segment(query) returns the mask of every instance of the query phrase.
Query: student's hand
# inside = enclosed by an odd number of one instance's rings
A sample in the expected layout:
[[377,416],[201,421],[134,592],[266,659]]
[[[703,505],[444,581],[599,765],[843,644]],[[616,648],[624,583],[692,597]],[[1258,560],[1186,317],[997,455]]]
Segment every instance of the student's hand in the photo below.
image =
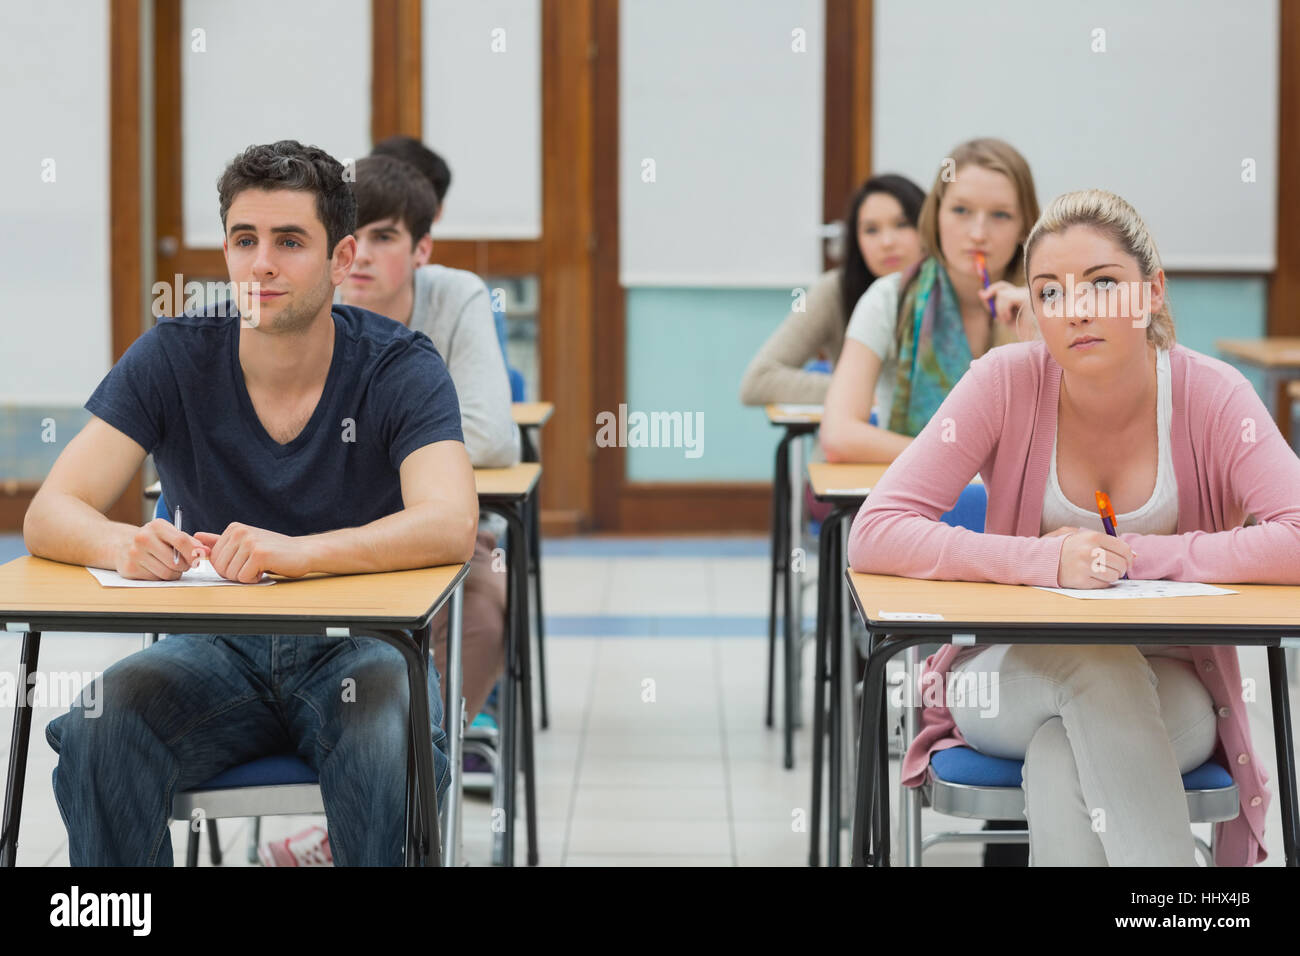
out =
[[[1074,529],[1073,533],[1068,533],[1063,544],[1058,569],[1058,587],[1089,589],[1107,587],[1114,583],[1129,570],[1134,555],[1130,547],[1120,538],[1099,532]],[[1060,530],[1046,538],[1067,530]]]
[[303,538],[289,536],[238,523],[231,523],[221,535],[205,532],[196,532],[200,542],[211,549],[211,562],[215,571],[228,580],[244,583],[256,583],[264,572],[290,577],[301,577],[310,572],[310,552]]
[[[193,536],[178,530],[172,523],[160,518],[156,518],[135,531],[120,547],[116,559],[116,570],[125,578],[132,580],[178,580],[183,572],[197,566],[199,559],[207,554],[207,547]],[[180,554],[179,563],[175,561],[177,550]]]
[[985,303],[994,301],[996,312],[996,319],[1004,324],[1014,326],[1020,310],[1028,305],[1029,291],[1027,287],[1015,285],[1005,280],[1000,280],[993,283],[986,289],[978,289],[978,294]]

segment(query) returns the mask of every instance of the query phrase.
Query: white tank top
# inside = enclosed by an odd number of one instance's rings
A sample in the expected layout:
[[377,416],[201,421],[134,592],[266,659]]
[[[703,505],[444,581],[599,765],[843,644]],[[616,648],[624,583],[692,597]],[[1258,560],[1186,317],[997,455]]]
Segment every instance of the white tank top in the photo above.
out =
[[[1176,532],[1178,520],[1178,491],[1172,460],[1170,429],[1172,406],[1172,387],[1168,350],[1159,350],[1157,354],[1157,415],[1158,461],[1156,481],[1151,497],[1135,511],[1116,515],[1119,533],[1172,534]],[[1070,526],[1101,532],[1104,528],[1097,510],[1080,508],[1066,498],[1059,484],[1057,466],[1057,447],[1054,439],[1039,534],[1047,534],[1061,527]]]

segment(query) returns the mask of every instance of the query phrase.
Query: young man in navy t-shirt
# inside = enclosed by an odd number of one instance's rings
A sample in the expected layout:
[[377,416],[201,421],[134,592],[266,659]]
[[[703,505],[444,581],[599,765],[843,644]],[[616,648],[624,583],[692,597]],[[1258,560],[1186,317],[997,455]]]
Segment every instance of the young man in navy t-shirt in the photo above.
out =
[[[32,555],[118,571],[127,578],[173,580],[202,557],[230,581],[255,582],[265,572],[291,576],[389,571],[468,561],[474,550],[478,508],[454,387],[430,339],[366,310],[330,305],[355,256],[355,201],[340,164],[320,149],[284,141],[250,148],[230,162],[219,183],[225,254],[232,282],[239,288],[239,316],[166,318],[136,341],[87,401],[93,419],[60,455],[25,516],[24,539]],[[319,773],[336,863],[401,864],[405,847],[407,683],[405,663],[397,650],[375,639],[242,635],[172,635],[104,671],[98,720],[77,707],[49,724],[46,737],[61,757],[53,778],[56,798],[68,830],[71,865],[171,865],[169,820],[173,796],[231,766],[274,753],[295,752]],[[149,453],[153,454],[168,507],[184,509],[183,530],[160,518],[136,528],[104,517]],[[430,668],[429,690],[439,797],[448,782],[437,673]]]

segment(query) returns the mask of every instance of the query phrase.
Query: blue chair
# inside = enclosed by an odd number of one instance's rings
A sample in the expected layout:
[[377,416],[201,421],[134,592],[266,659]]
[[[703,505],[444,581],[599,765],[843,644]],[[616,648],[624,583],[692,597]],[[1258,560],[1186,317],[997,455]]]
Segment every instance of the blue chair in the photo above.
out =
[[[952,816],[985,820],[1011,820],[1023,817],[1025,808],[1022,786],[1022,761],[993,757],[959,745],[932,755],[926,783],[921,788],[923,797],[936,812]],[[1239,814],[1239,791],[1228,771],[1212,760],[1181,776],[1192,823],[1216,823],[1233,819]],[[933,845],[950,842],[1028,842],[1028,833],[1028,829],[1011,831],[972,831],[935,833],[920,840],[917,852],[915,838],[904,842],[908,865],[921,866],[921,853]],[[1195,844],[1200,848],[1208,866],[1214,866],[1212,848],[1198,837],[1193,837]],[[916,834],[919,835],[920,802],[914,800]]]
[[498,309],[495,303],[495,299],[490,295],[495,328],[502,354],[506,364],[507,373],[510,385],[512,403],[525,401],[525,383],[522,374],[517,370],[510,366],[507,351],[507,329],[504,308]]
[[985,524],[985,515],[987,507],[987,491],[982,483],[971,483],[963,490],[954,508],[940,517],[945,524],[967,528],[972,531],[983,533]]
[[[212,863],[219,866],[222,857],[215,822],[220,818],[254,817],[248,852],[248,862],[256,863],[261,816],[324,814],[324,805],[316,773],[294,753],[267,756],[228,769],[192,789],[175,794],[172,813],[172,820],[191,821],[187,851],[187,866],[198,866],[200,828],[195,821],[202,820],[208,826]],[[160,488],[154,517],[170,521],[172,516]],[[159,635],[147,635],[151,644]]]
[[[196,821],[201,819],[208,828],[212,865],[222,863],[216,821],[222,818],[253,817],[247,858],[249,863],[257,863],[261,816],[325,814],[317,773],[296,754],[287,753],[262,757],[225,770],[190,790],[177,792],[174,797],[172,819],[190,821],[186,866],[198,866],[199,830]],[[446,824],[450,813],[458,823],[460,767],[452,767],[452,786],[440,809],[443,822],[443,862],[455,861],[458,853],[459,834],[448,834]],[[172,519],[160,486],[156,485],[145,491],[147,496],[157,493],[155,518]],[[156,641],[159,635],[145,635],[148,643]],[[459,661],[459,650],[449,651]]]

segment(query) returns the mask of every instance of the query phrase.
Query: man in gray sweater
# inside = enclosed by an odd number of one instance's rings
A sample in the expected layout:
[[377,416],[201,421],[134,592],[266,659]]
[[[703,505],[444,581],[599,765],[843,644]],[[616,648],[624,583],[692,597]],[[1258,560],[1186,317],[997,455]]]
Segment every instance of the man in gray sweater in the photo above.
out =
[[[432,250],[431,226],[439,204],[431,183],[416,168],[389,156],[371,156],[357,161],[353,190],[357,200],[357,254],[354,266],[340,290],[342,302],[385,315],[429,337],[447,365],[459,400],[465,446],[473,467],[505,467],[519,463],[519,432],[512,419],[509,383],[491,312],[489,294],[484,282],[471,272],[427,264]],[[463,669],[467,719],[477,715],[504,668],[505,575],[492,570],[492,553],[497,543],[496,529],[482,521],[465,589],[463,615]],[[434,618],[434,654],[439,673],[445,673],[447,609]]]

